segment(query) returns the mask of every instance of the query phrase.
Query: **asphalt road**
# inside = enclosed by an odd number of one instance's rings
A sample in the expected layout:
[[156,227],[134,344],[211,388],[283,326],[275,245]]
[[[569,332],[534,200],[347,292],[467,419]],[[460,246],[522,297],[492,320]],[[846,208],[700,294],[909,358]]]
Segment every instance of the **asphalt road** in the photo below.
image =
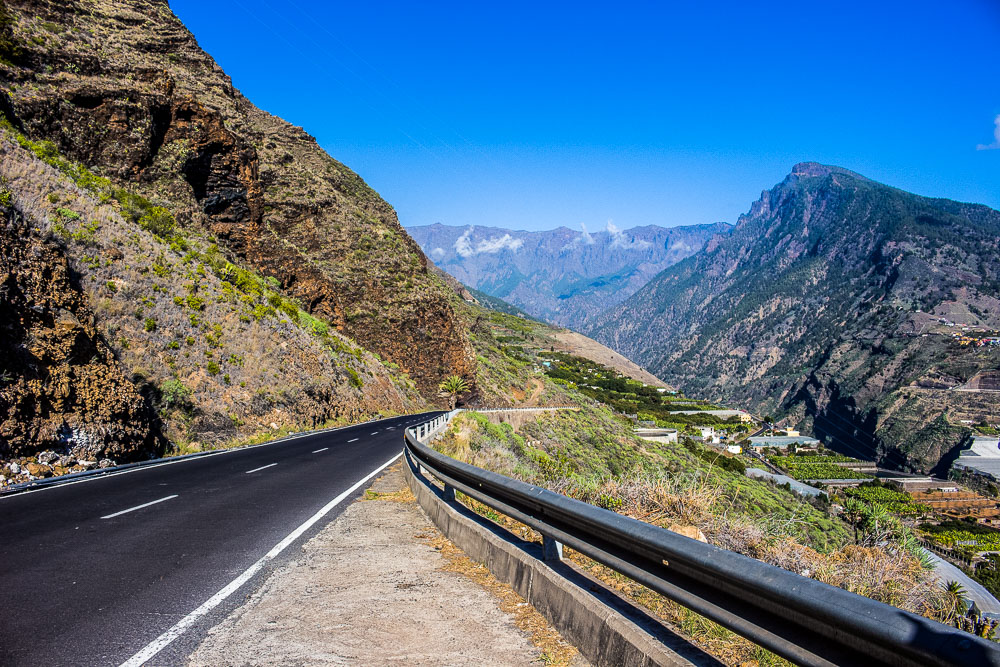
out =
[[980,612],[988,615],[992,618],[1000,618],[1000,602],[983,586],[953,564],[927,549],[922,549],[935,564],[934,576],[944,585],[951,581],[958,581],[965,590],[965,598],[970,602],[975,602]]
[[[261,446],[130,470],[122,473],[0,498],[0,665],[120,665],[176,625],[250,569],[283,541],[293,540],[283,552],[286,556],[335,516],[367,486],[361,485],[301,535],[293,534],[332,501],[402,451],[403,427],[430,418],[412,416],[378,421]],[[216,619],[210,612],[154,657],[149,664],[177,663]],[[281,560],[279,555],[228,597],[229,608],[245,598]],[[216,612],[224,615],[228,605],[221,603]]]

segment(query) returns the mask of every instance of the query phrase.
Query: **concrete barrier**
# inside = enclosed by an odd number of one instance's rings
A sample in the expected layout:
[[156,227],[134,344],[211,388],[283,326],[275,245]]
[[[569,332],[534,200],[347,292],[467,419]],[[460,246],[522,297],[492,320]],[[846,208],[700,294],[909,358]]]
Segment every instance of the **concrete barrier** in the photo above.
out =
[[435,486],[404,453],[404,475],[420,506],[442,533],[472,559],[485,565],[497,579],[509,585],[545,617],[591,663],[598,666],[717,665],[721,663],[677,635],[642,609],[621,598],[603,584],[564,562],[545,562],[542,545],[522,540],[476,514],[460,503],[447,501],[444,491]]

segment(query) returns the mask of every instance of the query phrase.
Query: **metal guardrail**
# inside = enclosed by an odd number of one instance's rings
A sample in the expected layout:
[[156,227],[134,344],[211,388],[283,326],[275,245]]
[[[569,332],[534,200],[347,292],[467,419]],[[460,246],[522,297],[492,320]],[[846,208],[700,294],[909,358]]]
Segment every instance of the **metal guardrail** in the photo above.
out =
[[457,410],[406,430],[404,452],[407,463],[419,478],[425,470],[445,484],[445,498],[452,500],[456,489],[542,533],[545,559],[561,559],[562,544],[566,545],[798,665],[846,665],[1000,665],[1000,645],[900,609],[770,565],[550,491],[463,463],[430,449],[424,443],[445,427]]

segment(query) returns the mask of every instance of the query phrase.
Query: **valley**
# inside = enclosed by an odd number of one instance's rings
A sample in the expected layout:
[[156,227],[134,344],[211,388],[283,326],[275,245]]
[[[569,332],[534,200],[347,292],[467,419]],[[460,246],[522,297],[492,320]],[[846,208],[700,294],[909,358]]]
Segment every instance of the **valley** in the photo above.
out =
[[[842,639],[862,627],[866,642],[926,657],[927,636],[999,663],[1000,513],[1000,212],[988,206],[914,194],[837,166],[801,161],[731,224],[690,211],[724,210],[746,185],[675,146],[685,164],[667,169],[655,140],[683,127],[629,118],[599,165],[580,160],[582,123],[542,122],[543,105],[490,120],[488,111],[505,97],[501,76],[447,111],[490,124],[538,123],[503,141],[415,135],[409,123],[431,122],[411,97],[418,88],[426,101],[462,85],[453,44],[419,65],[398,85],[339,40],[352,31],[375,41],[370,59],[412,43],[409,23],[391,32],[350,23],[366,6],[337,7],[337,25],[315,22],[325,52],[295,61],[279,42],[251,43],[240,33],[255,16],[238,4],[220,25],[217,6],[187,7],[212,50],[240,56],[232,77],[253,83],[252,102],[165,0],[0,0],[0,531],[5,537],[0,663],[195,664],[219,629],[274,591],[263,584],[293,564],[308,594],[281,603],[327,623],[289,653],[320,663],[364,662],[366,654],[427,665],[492,651],[468,646],[483,630],[463,616],[501,620],[496,646],[519,637],[517,655],[560,666],[581,664],[567,637],[617,631],[615,652],[585,654],[595,664],[654,664],[642,651],[669,635],[684,664],[771,665],[846,661]],[[383,559],[364,563],[378,595],[353,580],[339,540],[346,535],[354,558],[367,559],[364,541],[378,542]],[[556,156],[575,156],[546,187],[570,193],[536,208],[535,176]],[[265,613],[246,633],[271,632],[270,654],[240,640],[248,660],[272,664],[285,637]],[[620,219],[700,223],[591,228],[571,216],[606,219],[604,205],[629,212]],[[292,6],[263,22],[276,33],[294,24],[307,51],[318,33],[297,24]],[[352,633],[334,656],[316,648],[347,625],[334,597],[352,605]],[[314,68],[348,69],[330,53],[359,58],[350,73],[376,100]],[[517,147],[506,174],[490,171],[487,146]],[[392,634],[438,641],[428,654],[403,654]],[[459,635],[441,631],[432,612],[447,598]],[[288,109],[289,90],[296,94],[288,118],[324,129],[317,135],[264,109]],[[485,183],[502,189],[511,206],[477,200]],[[404,553],[420,553],[422,574],[400,571]],[[661,164],[638,180],[610,173],[647,164]],[[429,589],[465,575],[456,598]],[[382,599],[393,598],[413,617],[392,617]],[[379,630],[379,652],[364,651],[372,625]],[[888,626],[934,629],[881,637]],[[309,579],[321,569],[331,578],[315,589]],[[449,197],[432,186],[453,178]],[[471,224],[412,224],[449,218]],[[385,504],[357,511],[361,499]]]
[[728,234],[732,226],[721,223],[666,228],[650,225],[620,230],[610,221],[605,229],[591,232],[585,228],[577,232],[564,227],[542,232],[475,226],[460,227],[440,224],[408,227],[407,231],[435,264],[466,285],[525,310],[530,315],[556,325],[580,329],[588,318],[621,302],[662,270],[699,250],[714,236]]

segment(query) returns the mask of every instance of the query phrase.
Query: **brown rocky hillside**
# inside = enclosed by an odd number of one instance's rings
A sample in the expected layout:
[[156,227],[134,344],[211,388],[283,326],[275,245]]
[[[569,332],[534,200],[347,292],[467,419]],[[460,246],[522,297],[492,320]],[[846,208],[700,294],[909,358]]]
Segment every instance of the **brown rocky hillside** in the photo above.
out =
[[76,460],[94,461],[148,456],[163,450],[157,419],[100,333],[86,296],[74,278],[63,249],[28,223],[14,205],[10,190],[0,190],[0,219],[5,228],[0,235],[0,354],[4,359],[0,388],[0,459],[23,457],[48,448],[63,451],[70,457],[67,467],[76,465]]
[[[227,260],[207,237],[171,229],[168,214],[58,155],[50,144],[29,141],[8,126],[0,132],[0,179],[6,224],[0,231],[3,252],[1,305],[4,323],[0,369],[0,459],[18,458],[49,449],[65,454],[108,457],[116,462],[145,458],[162,451],[160,432],[184,450],[216,445],[283,428],[295,429],[364,419],[374,414],[412,411],[426,405],[407,376],[304,311],[281,291],[278,284]],[[75,442],[90,443],[78,452]]]
[[243,97],[162,0],[6,0],[0,49],[3,111],[28,139],[53,141],[59,153],[169,209],[183,229],[198,230],[218,242],[221,251],[278,282],[281,288],[313,315],[405,369],[428,397],[434,394],[439,378],[453,373],[473,378],[475,359],[447,288],[429,271],[427,259],[400,226],[394,210],[349,169],[327,155],[307,133],[259,109]]

